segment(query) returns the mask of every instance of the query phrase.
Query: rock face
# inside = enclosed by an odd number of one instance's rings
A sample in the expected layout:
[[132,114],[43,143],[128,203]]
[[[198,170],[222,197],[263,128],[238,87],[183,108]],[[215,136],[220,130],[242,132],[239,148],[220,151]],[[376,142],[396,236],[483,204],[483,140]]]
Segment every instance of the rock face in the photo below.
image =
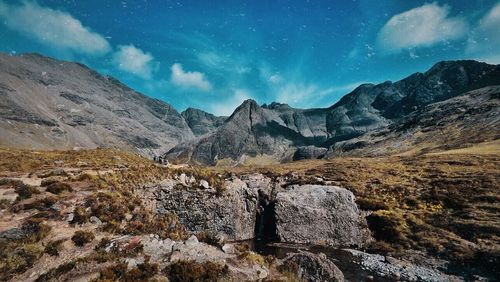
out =
[[148,198],[154,203],[156,211],[160,213],[172,212],[177,214],[181,223],[189,230],[195,233],[203,232],[215,237],[223,238],[229,241],[246,240],[254,238],[254,232],[257,204],[257,194],[253,190],[248,188],[244,182],[237,180],[226,182],[226,191],[221,194],[217,194],[216,191],[202,188],[190,188],[177,185],[173,182],[165,182],[159,185],[146,188],[150,195],[145,197]]
[[214,131],[223,124],[227,117],[223,116],[219,117],[201,110],[192,108],[189,108],[184,111],[181,114],[186,121],[191,130],[195,136],[200,136]]
[[288,255],[283,261],[284,267],[289,269],[294,272],[302,281],[326,281],[344,281],[344,275],[340,270],[331,260],[327,258],[325,254],[315,254],[308,252],[302,251],[299,253],[293,253]]
[[355,203],[354,195],[349,191],[343,188],[333,186],[303,185],[301,186],[295,185],[290,187],[285,191],[277,193],[275,206],[276,226],[276,234],[280,242],[307,244],[316,244],[340,247],[355,246],[363,246],[370,238],[366,222],[361,215]]
[[194,138],[193,134],[182,116],[171,106],[161,101],[150,98],[133,90],[111,77],[101,75],[81,64],[60,61],[35,54],[12,56],[0,53],[0,145],[39,149],[61,149],[107,147],[122,149],[137,152],[146,155],[163,153],[178,143]]
[[304,146],[306,147],[301,147],[297,148],[296,152],[294,153],[293,160],[314,159],[322,158],[327,152],[328,150],[329,149],[320,147],[312,146]]
[[227,120],[225,124],[202,138],[178,145],[166,154],[167,158],[213,164],[222,159],[228,159],[238,162],[243,162],[249,158],[265,156],[264,160],[288,161],[292,159],[309,158],[316,158],[321,152],[319,148],[327,149],[340,143],[355,139],[371,133],[394,130],[401,122],[417,112],[424,111],[420,116],[425,118],[427,105],[441,102],[458,96],[469,91],[489,86],[500,85],[500,65],[490,65],[473,61],[451,61],[438,63],[425,73],[417,73],[397,82],[385,82],[377,85],[364,83],[331,107],[322,109],[295,109],[285,104],[274,103],[260,106],[254,101],[245,101]]

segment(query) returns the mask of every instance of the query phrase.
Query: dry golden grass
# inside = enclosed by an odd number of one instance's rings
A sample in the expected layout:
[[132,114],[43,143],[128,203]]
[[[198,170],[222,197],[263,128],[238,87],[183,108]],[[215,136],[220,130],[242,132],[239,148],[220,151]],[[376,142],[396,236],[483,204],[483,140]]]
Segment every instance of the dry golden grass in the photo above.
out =
[[[151,161],[129,153],[102,149],[79,151],[56,151],[40,152],[6,149],[0,149],[0,176],[43,172],[57,167],[80,168],[84,171],[93,171],[97,173],[83,172],[67,182],[77,190],[83,186],[90,191],[94,191],[87,206],[81,203],[82,210],[90,206],[96,207],[90,214],[81,213],[82,220],[86,222],[91,215],[96,215],[117,228],[111,232],[131,232],[135,234],[147,233],[164,226],[143,208],[134,211],[123,202],[133,203],[133,190],[139,185],[154,182],[183,173],[194,176],[197,180],[204,179],[223,192],[223,178],[231,174],[244,174],[260,172],[270,177],[288,176],[292,183],[325,183],[345,187],[354,193],[361,208],[371,212],[367,219],[376,240],[371,250],[403,256],[409,248],[461,262],[471,263],[483,261],[488,264],[500,263],[500,195],[499,191],[500,175],[500,155],[496,153],[496,143],[472,149],[444,153],[415,156],[400,156],[373,158],[339,158],[327,160],[308,160],[285,164],[261,165],[251,165],[236,167],[195,167],[170,169],[156,165]],[[184,237],[185,233],[180,228],[166,232],[163,237]],[[133,213],[134,217],[127,226],[118,226],[127,213]],[[114,197],[98,197],[97,191]],[[121,213],[118,205],[128,208]],[[57,197],[63,198],[71,196],[63,193]],[[107,169],[111,173],[99,173]],[[117,209],[104,209],[104,206]],[[167,222],[176,222],[170,218]]]

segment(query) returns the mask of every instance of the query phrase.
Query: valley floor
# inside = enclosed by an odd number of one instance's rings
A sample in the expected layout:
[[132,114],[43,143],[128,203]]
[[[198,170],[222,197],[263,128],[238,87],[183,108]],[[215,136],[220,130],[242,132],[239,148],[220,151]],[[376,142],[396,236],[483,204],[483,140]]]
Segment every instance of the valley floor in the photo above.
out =
[[[365,251],[394,257],[433,268],[444,270],[467,279],[475,279],[480,276],[493,277],[500,275],[494,271],[500,262],[500,157],[497,144],[481,149],[455,151],[415,156],[399,156],[375,158],[338,158],[327,160],[312,160],[261,167],[164,167],[136,155],[102,149],[74,151],[30,151],[0,148],[0,280],[50,280],[59,277],[126,281],[169,278],[173,281],[182,276],[190,275],[199,280],[219,279],[218,273],[230,272],[237,273],[241,279],[258,279],[265,271],[267,279],[287,280],[296,279],[293,273],[280,267],[273,259],[242,249],[226,252],[209,245],[200,246],[173,214],[154,216],[149,206],[135,192],[138,186],[148,183],[156,183],[185,174],[204,179],[214,187],[226,177],[260,173],[272,179],[285,178],[292,184],[318,184],[344,187],[354,193],[358,205],[365,216],[375,241],[367,246]],[[167,244],[179,244],[179,254],[183,259],[165,264],[155,262],[155,249]],[[206,257],[216,257],[203,262],[191,262],[190,248],[203,249]]]

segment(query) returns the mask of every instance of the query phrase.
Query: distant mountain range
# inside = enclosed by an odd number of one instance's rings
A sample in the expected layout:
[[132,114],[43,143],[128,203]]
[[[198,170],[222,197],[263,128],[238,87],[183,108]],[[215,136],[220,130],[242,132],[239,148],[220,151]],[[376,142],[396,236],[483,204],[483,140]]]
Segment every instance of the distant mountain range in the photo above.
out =
[[258,105],[254,100],[247,100],[235,110],[230,117],[219,117],[191,107],[180,114],[168,104],[136,92],[110,76],[103,76],[81,64],[60,61],[34,54],[15,56],[0,54],[0,145],[40,149],[55,149],[109,147],[134,151],[148,156],[162,154],[168,158],[180,162],[194,162],[204,164],[281,161],[339,155],[380,155],[410,152],[423,152],[462,147],[499,138],[500,66],[472,61],[448,61],[438,63],[425,73],[417,73],[397,82],[385,82],[377,85],[363,84],[329,108],[311,109],[296,109],[284,104]]

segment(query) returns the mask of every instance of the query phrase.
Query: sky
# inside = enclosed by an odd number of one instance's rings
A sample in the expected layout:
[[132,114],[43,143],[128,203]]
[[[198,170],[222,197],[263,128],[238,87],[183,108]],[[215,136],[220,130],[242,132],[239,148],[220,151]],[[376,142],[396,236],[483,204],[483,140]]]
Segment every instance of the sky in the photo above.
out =
[[103,74],[114,76],[137,91],[172,104],[179,112],[191,106],[219,115],[229,115],[242,101],[251,98],[261,104],[276,101],[300,108],[329,107],[361,83],[378,83],[389,80],[396,81],[418,71],[423,72],[440,60],[474,59],[495,64],[500,64],[500,0],[449,0],[445,1],[393,0],[332,0],[326,1],[274,0],[178,1],[160,0],[153,1],[139,0],[37,0],[0,0],[0,51],[14,55],[32,51],[59,59],[83,63]]

